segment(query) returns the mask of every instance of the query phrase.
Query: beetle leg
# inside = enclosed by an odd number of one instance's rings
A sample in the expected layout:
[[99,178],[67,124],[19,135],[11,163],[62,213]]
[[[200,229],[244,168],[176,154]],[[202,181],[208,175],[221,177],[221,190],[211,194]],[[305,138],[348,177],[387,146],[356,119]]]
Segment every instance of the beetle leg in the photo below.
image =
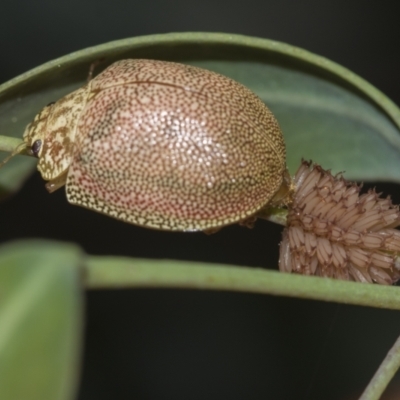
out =
[[238,222],[239,225],[250,229],[253,229],[258,216],[254,215]]
[[91,66],[90,64],[87,80],[87,82],[90,82],[93,78],[95,68],[106,59],[104,58],[100,58],[91,63]]
[[52,193],[58,189],[62,187],[66,184],[68,170],[56,178],[48,182],[47,182],[45,186],[49,193]]

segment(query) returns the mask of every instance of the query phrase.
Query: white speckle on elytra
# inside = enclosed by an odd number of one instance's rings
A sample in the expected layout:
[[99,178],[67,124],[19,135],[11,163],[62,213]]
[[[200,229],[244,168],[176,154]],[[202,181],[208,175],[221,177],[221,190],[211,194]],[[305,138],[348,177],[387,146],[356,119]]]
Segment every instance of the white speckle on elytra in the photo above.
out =
[[139,99],[141,100],[139,100],[141,104],[149,104],[151,101],[150,97],[146,96],[144,96]]

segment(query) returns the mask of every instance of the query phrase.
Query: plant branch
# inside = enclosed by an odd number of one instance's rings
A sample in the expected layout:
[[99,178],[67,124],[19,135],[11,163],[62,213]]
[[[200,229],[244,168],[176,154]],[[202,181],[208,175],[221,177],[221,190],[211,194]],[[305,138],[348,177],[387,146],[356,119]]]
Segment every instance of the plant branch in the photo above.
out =
[[195,263],[179,261],[132,259],[121,257],[102,257],[90,256],[86,261],[85,266],[84,283],[87,289],[160,288],[173,288],[232,291],[275,295],[327,301],[349,304],[400,310],[400,303],[399,288],[378,285],[366,284],[317,277],[288,274],[257,268],[253,268]]
[[[19,138],[4,136],[0,135],[0,151],[9,152],[13,152],[17,147],[23,143],[23,140],[19,139]],[[27,154],[23,152],[20,154],[24,154],[26,155]]]
[[387,386],[393,377],[400,366],[400,336],[390,350],[368,385],[359,400],[376,400],[380,399]]

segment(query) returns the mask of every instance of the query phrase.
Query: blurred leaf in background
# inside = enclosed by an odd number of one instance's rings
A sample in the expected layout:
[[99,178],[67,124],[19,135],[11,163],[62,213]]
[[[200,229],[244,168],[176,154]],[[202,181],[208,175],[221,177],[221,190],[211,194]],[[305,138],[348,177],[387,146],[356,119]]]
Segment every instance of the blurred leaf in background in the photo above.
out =
[[81,255],[79,249],[72,245],[39,241],[26,241],[3,245],[0,249],[0,398],[6,400],[70,400],[75,398],[80,366],[83,309],[79,270]]

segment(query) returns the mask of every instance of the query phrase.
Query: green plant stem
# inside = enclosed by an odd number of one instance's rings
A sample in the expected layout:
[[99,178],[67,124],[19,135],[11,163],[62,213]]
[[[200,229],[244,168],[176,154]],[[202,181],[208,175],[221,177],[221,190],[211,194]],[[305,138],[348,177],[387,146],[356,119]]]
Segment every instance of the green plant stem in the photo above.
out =
[[[12,152],[23,142],[21,139],[12,137],[4,136],[0,135],[0,151],[8,152]],[[24,154],[26,153],[22,153],[20,154]]]
[[365,390],[361,396],[359,400],[376,400],[380,399],[387,386],[393,377],[400,366],[400,336],[390,350],[378,369]]
[[288,274],[256,268],[193,263],[174,261],[134,259],[119,257],[101,257],[91,256],[85,262],[84,285],[89,289],[160,288],[172,288],[214,290],[245,292],[286,296],[342,303],[400,310],[400,297],[398,288],[336,280],[332,279]]

